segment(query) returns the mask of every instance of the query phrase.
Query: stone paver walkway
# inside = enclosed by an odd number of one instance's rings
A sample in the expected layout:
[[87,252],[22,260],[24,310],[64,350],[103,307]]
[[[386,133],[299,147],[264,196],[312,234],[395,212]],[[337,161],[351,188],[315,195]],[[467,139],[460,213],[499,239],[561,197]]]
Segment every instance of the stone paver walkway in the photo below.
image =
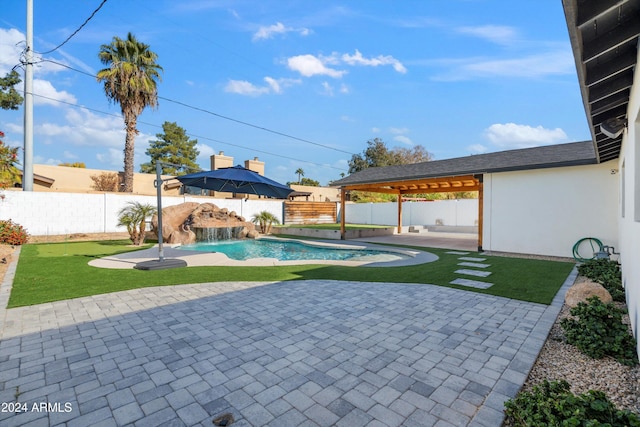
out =
[[574,271],[551,307],[436,286],[329,281],[297,281],[270,283],[221,283],[149,288],[0,311],[2,323],[0,355],[0,426],[160,426],[211,426],[214,419],[229,412],[234,418],[233,426],[500,426],[504,401],[516,394],[529,372],[561,306],[563,293],[576,276]]

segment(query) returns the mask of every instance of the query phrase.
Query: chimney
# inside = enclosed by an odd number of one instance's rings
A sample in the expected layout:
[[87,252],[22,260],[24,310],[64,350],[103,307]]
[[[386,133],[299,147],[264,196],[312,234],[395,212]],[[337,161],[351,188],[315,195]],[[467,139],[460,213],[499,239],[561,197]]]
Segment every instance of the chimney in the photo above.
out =
[[215,170],[228,167],[233,167],[233,157],[225,156],[223,151],[220,151],[217,155],[215,154],[210,157],[211,170]]
[[260,175],[264,175],[264,169],[265,163],[261,161],[259,161],[258,157],[254,157],[254,159],[252,160],[245,160],[245,168],[246,168],[253,171],[258,173]]

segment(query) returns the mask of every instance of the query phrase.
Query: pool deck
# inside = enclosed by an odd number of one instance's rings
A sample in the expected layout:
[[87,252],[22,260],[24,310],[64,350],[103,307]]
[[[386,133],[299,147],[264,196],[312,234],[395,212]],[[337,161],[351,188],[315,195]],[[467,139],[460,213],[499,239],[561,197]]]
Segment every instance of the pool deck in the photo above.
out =
[[[362,241],[316,241],[312,243],[319,246],[351,248],[372,249],[382,250],[386,252],[395,252],[409,256],[407,258],[385,261],[378,258],[373,261],[302,260],[290,261],[281,261],[274,258],[254,258],[244,261],[234,260],[221,253],[215,253],[181,249],[165,244],[163,250],[165,258],[178,259],[184,260],[188,266],[276,266],[310,264],[325,264],[351,266],[355,267],[359,266],[378,267],[403,266],[419,264],[435,261],[438,257],[430,252],[406,250],[407,249],[392,248]],[[158,245],[152,248],[109,256],[90,261],[89,265],[96,267],[122,269],[133,268],[137,263],[158,259]],[[278,239],[282,240],[293,240],[291,239]]]
[[17,262],[12,261],[0,291],[0,402],[21,402],[21,412],[0,412],[0,425],[7,426],[212,426],[220,416],[232,415],[234,427],[290,426],[389,427],[501,426],[504,401],[515,396],[526,379],[561,308],[566,290],[576,280],[575,268],[550,306],[432,285],[321,280],[300,280],[281,282],[221,282],[145,288],[5,310]]

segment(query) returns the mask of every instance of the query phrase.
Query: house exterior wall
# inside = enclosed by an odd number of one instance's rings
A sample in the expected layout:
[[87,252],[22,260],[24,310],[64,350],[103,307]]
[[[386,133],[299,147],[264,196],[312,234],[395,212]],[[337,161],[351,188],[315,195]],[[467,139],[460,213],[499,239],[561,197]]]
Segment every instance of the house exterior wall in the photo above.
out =
[[[640,167],[640,73],[636,70],[628,110],[628,126],[624,136],[618,166],[619,172],[619,185],[621,196],[619,207],[619,226],[620,258],[623,282],[626,294],[630,320],[634,334],[638,341],[638,353],[640,354],[640,305]],[[638,61],[640,65],[640,51]]]
[[484,174],[484,198],[483,249],[493,251],[571,257],[573,245],[582,237],[596,237],[605,245],[618,247],[618,230],[617,207],[619,197],[617,188],[618,176],[611,174],[611,170],[617,168],[617,163],[613,161],[604,164]]

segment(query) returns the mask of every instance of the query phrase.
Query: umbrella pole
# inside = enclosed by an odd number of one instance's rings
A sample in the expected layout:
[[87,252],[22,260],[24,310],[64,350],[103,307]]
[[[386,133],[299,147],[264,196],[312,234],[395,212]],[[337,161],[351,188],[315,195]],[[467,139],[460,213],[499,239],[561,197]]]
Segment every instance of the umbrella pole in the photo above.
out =
[[156,179],[154,183],[156,187],[157,191],[158,228],[157,232],[158,240],[158,260],[152,260],[139,262],[134,267],[135,269],[144,270],[157,270],[182,267],[187,267],[187,262],[181,259],[165,259],[164,254],[162,228],[162,186],[163,182],[161,178],[161,162],[156,160]]
[[158,252],[159,262],[163,262],[164,258],[163,238],[162,231],[163,227],[162,220],[162,196],[161,192],[162,188],[161,169],[161,165],[159,161],[156,161],[156,179],[155,183],[157,196],[158,227],[157,233],[158,239]]

